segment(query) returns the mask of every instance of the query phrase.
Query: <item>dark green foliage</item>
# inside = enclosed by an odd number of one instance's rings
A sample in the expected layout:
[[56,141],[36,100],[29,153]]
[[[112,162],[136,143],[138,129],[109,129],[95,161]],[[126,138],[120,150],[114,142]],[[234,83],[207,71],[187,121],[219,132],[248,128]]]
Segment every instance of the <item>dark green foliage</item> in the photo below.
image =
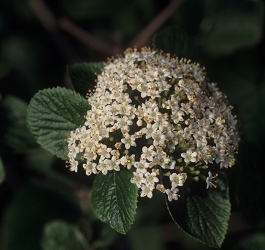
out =
[[203,187],[199,187],[196,184],[191,187],[186,197],[180,197],[177,202],[167,202],[167,206],[171,216],[177,225],[191,236],[208,245],[219,249],[226,235],[228,224],[228,220],[230,216],[230,212],[231,206],[229,200],[228,185],[225,174],[219,174],[218,178],[217,187],[207,190]]
[[60,158],[67,159],[67,135],[79,126],[84,124],[85,119],[84,117],[87,111],[90,107],[86,99],[73,91],[62,88],[55,88],[53,89],[48,89],[38,92],[29,104],[27,122],[28,120],[28,125],[31,131],[36,138],[38,143],[45,149]]
[[64,221],[60,220],[54,220],[52,221],[47,223],[44,227],[42,236],[41,245],[43,250],[80,250],[84,249],[84,240],[83,236],[79,230],[73,225]]
[[1,231],[1,249],[10,250],[16,249],[27,250],[36,250],[41,249],[40,244],[42,234],[43,226],[48,222],[55,219],[64,219],[69,222],[76,223],[81,213],[79,206],[78,199],[72,195],[69,196],[69,193],[63,192],[50,186],[36,183],[30,183],[20,190],[7,207],[4,214]]
[[30,132],[27,126],[26,120],[27,110],[27,104],[22,100],[14,96],[6,96],[2,103],[1,102],[3,120],[2,121],[2,127],[5,131],[4,138],[0,143],[3,143],[4,149],[2,150],[7,151],[15,152],[17,153],[26,152],[31,149],[37,148],[39,147],[36,140]]
[[105,64],[101,63],[77,63],[79,64],[69,65],[67,68],[68,73],[71,79],[73,85],[76,92],[85,97],[89,90],[93,90],[96,84],[97,75],[100,74]]
[[125,234],[129,229],[133,223],[137,205],[138,189],[135,185],[130,182],[130,178],[132,177],[132,173],[127,170],[123,170],[118,172],[111,172],[106,175],[101,174],[97,175],[92,188],[91,204],[94,214],[101,220],[109,224],[113,228],[120,233]]
[[194,44],[190,36],[183,30],[179,28],[173,26],[165,29],[154,36],[153,41],[153,45],[154,49],[161,50],[165,53],[170,53],[172,57],[184,58],[192,60],[193,62],[197,62],[199,61],[199,57],[197,49]]

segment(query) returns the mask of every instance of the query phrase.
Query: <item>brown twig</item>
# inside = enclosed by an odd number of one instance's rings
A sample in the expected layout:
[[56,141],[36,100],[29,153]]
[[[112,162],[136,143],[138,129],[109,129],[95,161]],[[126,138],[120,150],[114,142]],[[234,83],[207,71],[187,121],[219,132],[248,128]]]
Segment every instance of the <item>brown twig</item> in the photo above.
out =
[[90,33],[84,30],[73,23],[73,22],[66,18],[60,18],[58,22],[58,26],[62,29],[66,31],[81,41],[90,46],[94,49],[106,55],[113,55],[121,52],[108,44],[90,34]]
[[[45,28],[50,32],[57,35],[56,39],[58,43],[64,43],[66,47],[69,46],[63,38],[59,35],[58,37],[58,27],[72,35],[89,46],[107,56],[113,55],[121,53],[125,49],[117,46],[112,46],[95,37],[85,30],[84,30],[76,25],[67,18],[61,18],[57,22],[53,15],[42,0],[28,0],[29,4],[37,17]],[[172,0],[147,26],[130,42],[128,47],[135,47],[133,46],[141,47],[147,44],[150,38],[163,24],[185,0]],[[71,54],[71,49],[67,51]],[[61,51],[63,49],[60,46]],[[65,48],[63,50],[65,51]]]
[[129,47],[141,47],[147,44],[151,36],[161,27],[163,23],[168,20],[168,19],[174,12],[184,1],[185,0],[173,0],[147,25],[134,39],[130,42]]
[[50,32],[54,32],[55,31],[57,26],[56,24],[56,20],[51,12],[42,0],[28,0],[29,5],[38,19],[40,21],[44,28]]
[[67,62],[71,63],[75,62],[80,61],[79,57],[77,55],[74,51],[72,47],[61,32],[58,30],[57,21],[53,14],[42,0],[28,0],[28,3],[32,11],[45,29],[50,33],[62,55],[66,58]]

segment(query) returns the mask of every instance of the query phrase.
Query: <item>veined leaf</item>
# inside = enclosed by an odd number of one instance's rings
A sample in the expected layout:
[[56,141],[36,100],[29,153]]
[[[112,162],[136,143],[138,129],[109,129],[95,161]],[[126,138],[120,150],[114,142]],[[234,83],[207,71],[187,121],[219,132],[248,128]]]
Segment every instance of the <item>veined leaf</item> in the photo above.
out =
[[167,202],[167,206],[170,214],[175,223],[189,235],[210,246],[218,248],[220,247],[225,237],[228,225],[228,221],[230,214],[230,206],[227,181],[225,174],[219,174],[217,181],[217,188],[213,188],[208,190],[204,190],[196,188],[190,190],[190,192],[185,200],[181,196],[178,201]]
[[110,172],[106,175],[101,174],[97,175],[94,181],[92,189],[91,202],[92,209],[95,215],[102,221],[107,223],[114,229],[118,232],[124,234],[128,231],[134,220],[134,217],[136,213],[138,189],[134,184],[130,182],[132,175],[131,171],[125,170],[117,172],[116,171]]
[[83,96],[86,96],[89,90],[93,90],[93,89],[96,84],[97,75],[100,74],[105,64],[101,63],[88,63],[84,62],[86,63],[79,63],[67,66],[67,70],[69,75],[76,92],[77,92]]
[[62,159],[67,159],[67,142],[66,140],[68,135],[71,131],[84,124],[85,120],[84,116],[90,108],[87,100],[75,92],[64,88],[57,88],[41,90],[34,96],[29,105],[27,119],[30,130],[36,138],[38,142],[43,148]]
[[153,37],[153,45],[154,49],[159,50],[163,50],[164,53],[169,53],[172,55],[170,56],[175,56],[179,58],[183,58],[190,59],[194,61],[198,62],[199,58],[197,50],[191,38],[184,31],[179,28],[172,26],[174,27],[169,27],[163,30],[157,34]]

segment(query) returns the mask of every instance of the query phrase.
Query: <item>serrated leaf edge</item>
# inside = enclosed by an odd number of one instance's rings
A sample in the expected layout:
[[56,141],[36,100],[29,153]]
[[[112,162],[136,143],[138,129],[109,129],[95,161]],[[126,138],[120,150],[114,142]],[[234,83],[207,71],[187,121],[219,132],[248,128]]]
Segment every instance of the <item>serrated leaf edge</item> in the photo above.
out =
[[[30,101],[30,102],[27,107],[26,114],[26,120],[27,126],[30,132],[34,137],[39,145],[43,148],[40,142],[39,143],[39,138],[35,136],[35,135],[32,131],[32,127],[30,126],[29,117],[29,111],[30,105],[34,97],[40,93],[44,91],[51,90],[59,90],[59,89],[72,91],[74,93],[78,95],[82,98],[84,98],[83,96],[71,89],[66,88],[62,87],[54,87],[52,88],[47,88],[40,90],[36,93],[34,95]],[[67,160],[67,158],[63,158],[58,156],[57,153],[55,153],[51,151],[49,151],[52,155],[56,155],[55,156],[64,160]],[[75,125],[77,125],[76,123]]]
[[[184,230],[175,220],[173,216],[170,211],[168,204],[167,197],[165,197],[166,206],[170,216],[171,216],[171,217],[173,221],[178,227],[181,231],[188,235],[192,238],[210,247],[213,247],[218,249],[222,246],[220,245],[219,247],[214,246],[207,243],[193,236]],[[231,212],[227,221],[228,223],[231,216]],[[227,222],[226,231],[227,233],[228,228],[228,224]],[[229,189],[227,186],[227,193],[229,193]],[[230,205],[230,212],[231,210],[231,203]],[[222,243],[223,243],[222,241],[221,245]]]

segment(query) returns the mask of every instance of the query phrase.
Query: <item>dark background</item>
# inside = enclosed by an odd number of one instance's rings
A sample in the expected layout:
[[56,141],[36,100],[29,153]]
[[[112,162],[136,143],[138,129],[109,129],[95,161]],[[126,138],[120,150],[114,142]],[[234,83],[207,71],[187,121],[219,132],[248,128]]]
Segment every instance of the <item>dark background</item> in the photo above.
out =
[[265,112],[265,52],[264,29],[264,5],[262,1],[216,0],[159,0],[155,1],[149,0],[74,0],[43,1],[39,0],[0,0],[0,151],[6,177],[0,188],[0,248],[4,250],[20,249],[22,250],[41,249],[40,244],[45,223],[58,219],[77,225],[89,244],[96,249],[207,249],[210,248],[188,237],[171,221],[161,196],[151,199],[140,199],[135,222],[132,228],[126,236],[118,235],[92,216],[89,204],[90,190],[93,178],[89,178],[81,171],[75,175],[64,168],[65,163],[39,148],[26,127],[26,108],[32,97],[41,89],[59,86],[72,88],[71,82],[66,72],[66,65],[85,61],[90,62],[106,61],[107,57],[121,53],[128,47],[152,46],[152,36],[166,27],[174,25],[185,31],[191,38],[197,50],[196,59],[205,67],[210,80],[218,83],[219,88],[226,93],[238,119],[241,138],[241,142],[236,165],[231,169],[225,170],[229,178],[232,213],[229,223],[228,234],[221,249],[263,249],[265,242],[264,201]]

